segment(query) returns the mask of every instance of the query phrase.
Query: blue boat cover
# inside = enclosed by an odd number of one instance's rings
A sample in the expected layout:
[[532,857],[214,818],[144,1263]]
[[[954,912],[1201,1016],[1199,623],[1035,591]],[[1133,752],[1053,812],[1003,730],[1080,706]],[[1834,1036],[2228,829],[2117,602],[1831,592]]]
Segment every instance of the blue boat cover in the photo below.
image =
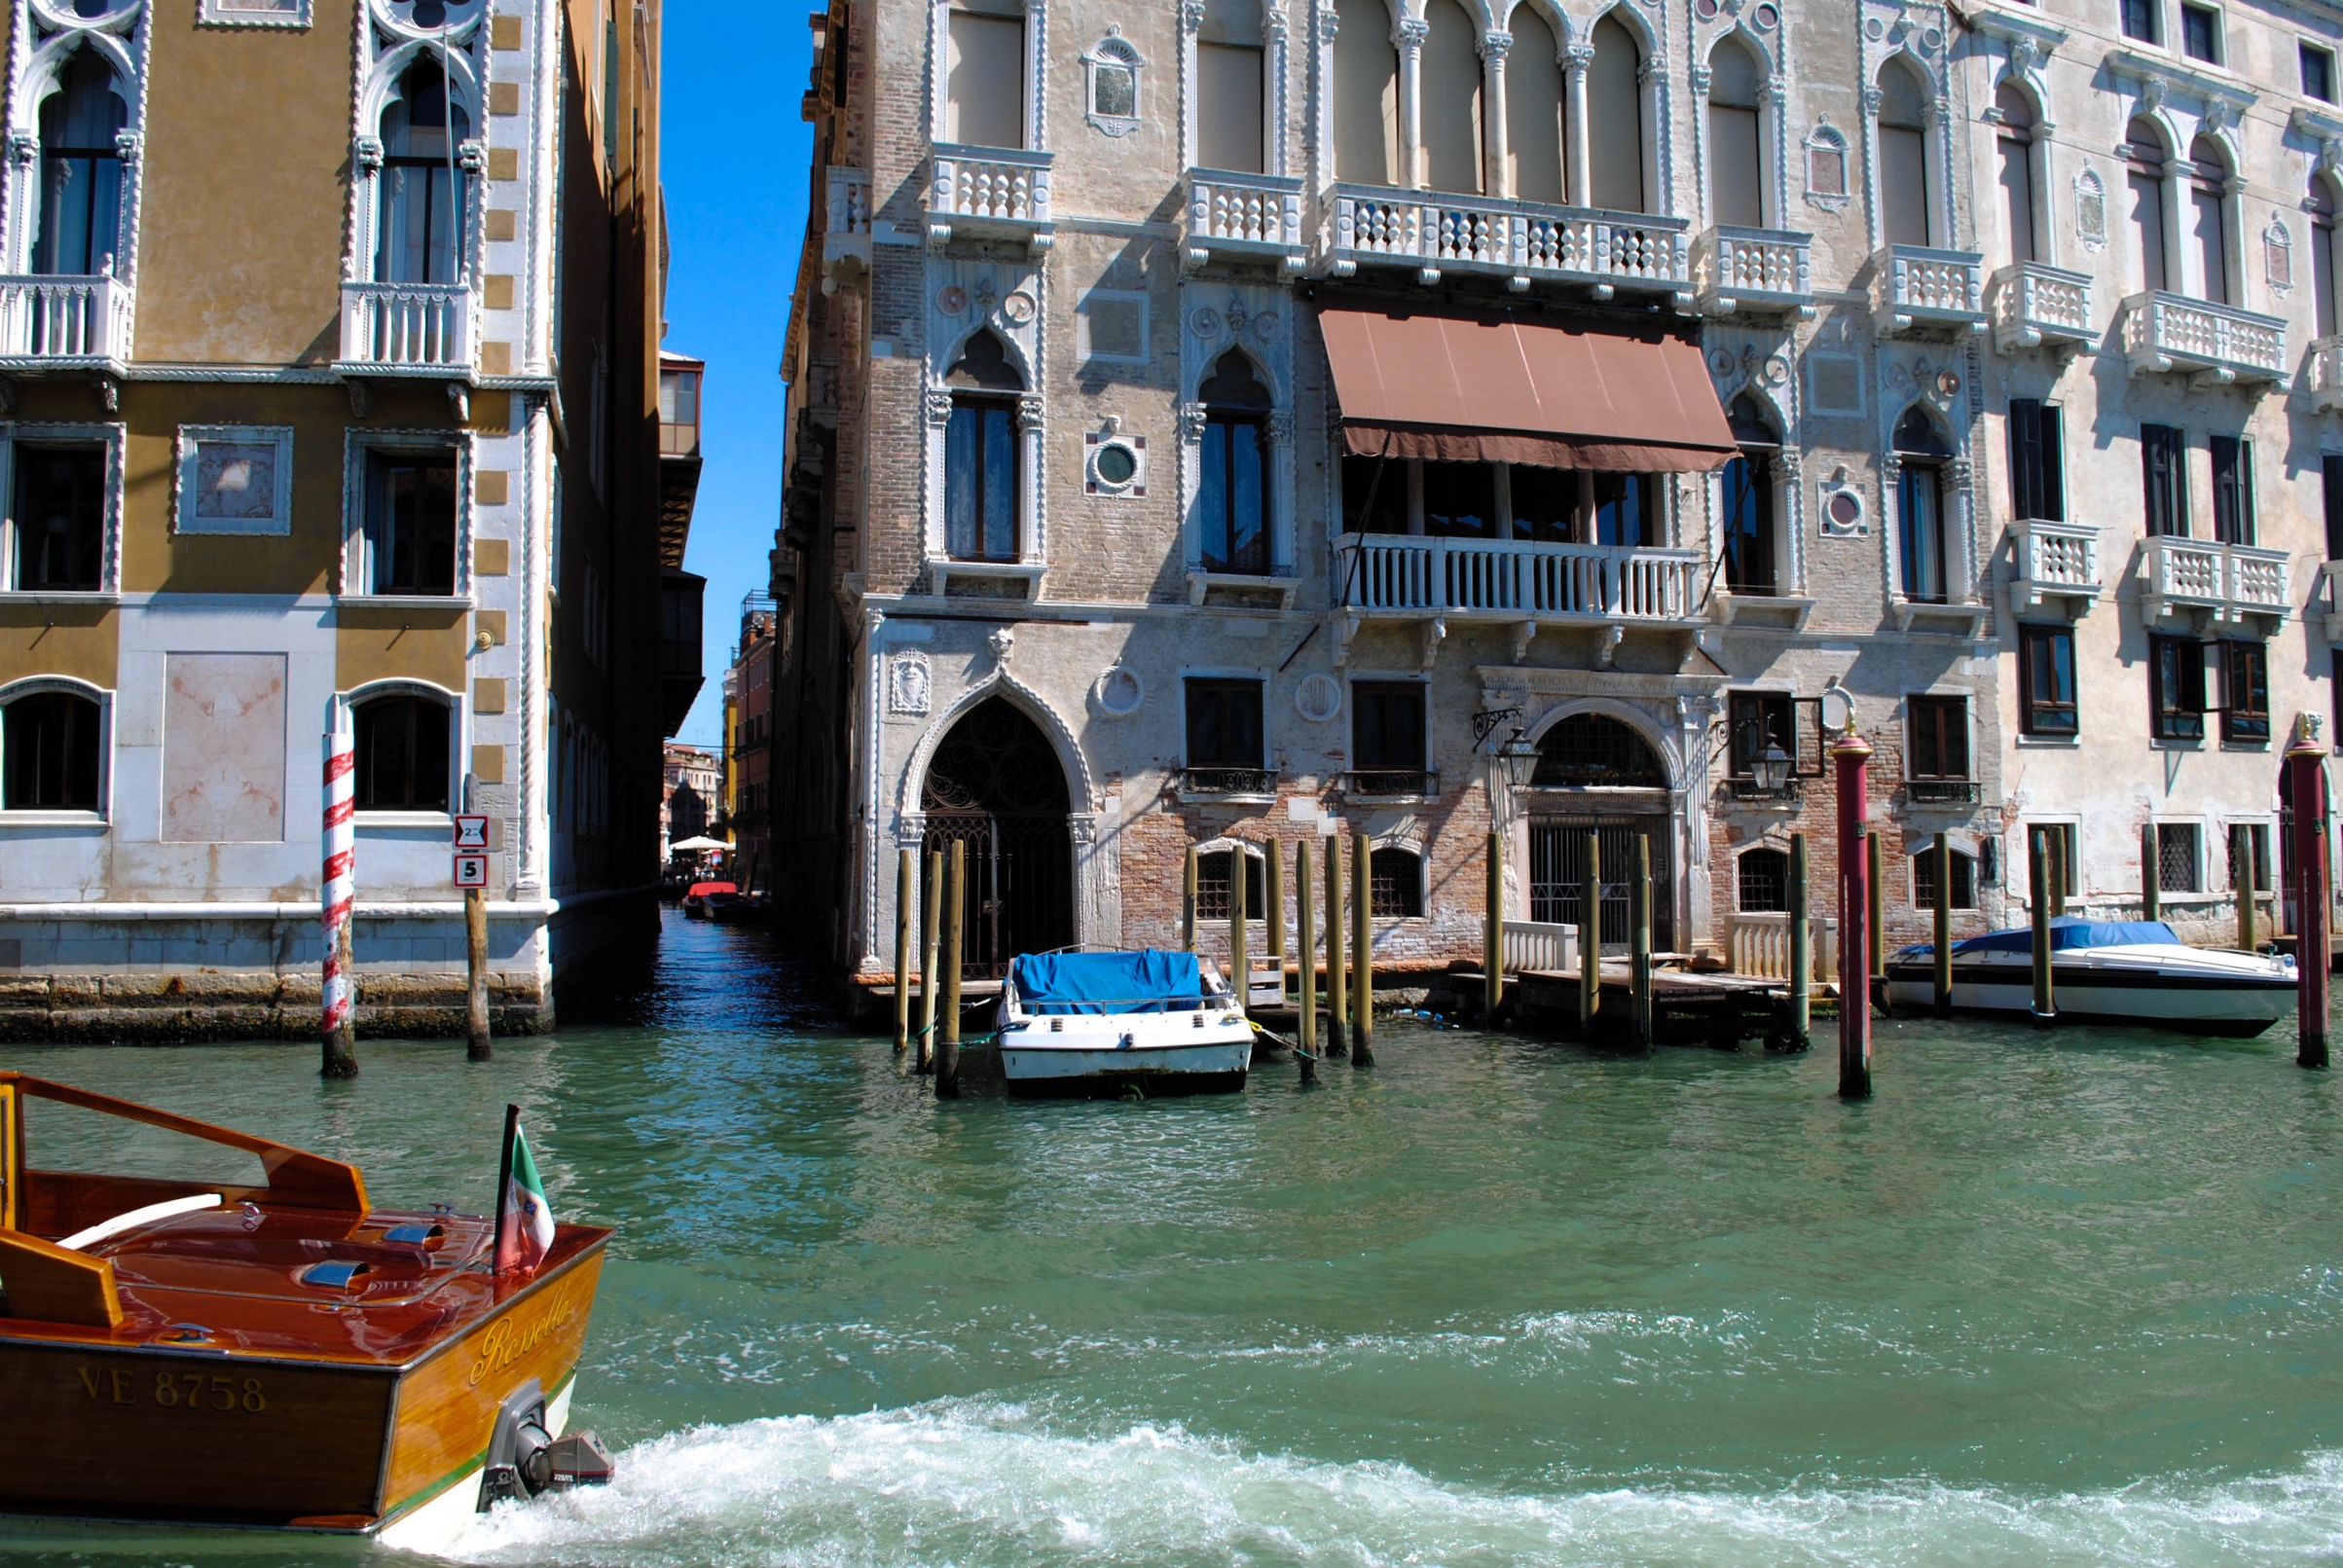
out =
[[1204,994],[1196,955],[1182,951],[1144,950],[1120,952],[1022,955],[1013,960],[1012,980],[1027,1010],[1041,1014],[1181,1011],[1194,1010]]
[[[2150,944],[2180,944],[2180,939],[2168,924],[2160,921],[2108,922],[2058,916],[2050,922],[2052,951]],[[1959,941],[1951,947],[1954,956],[1988,953],[2032,954],[2032,927],[2021,927],[1992,932]],[[1921,943],[1900,950],[1899,958],[1933,954],[1933,943]]]

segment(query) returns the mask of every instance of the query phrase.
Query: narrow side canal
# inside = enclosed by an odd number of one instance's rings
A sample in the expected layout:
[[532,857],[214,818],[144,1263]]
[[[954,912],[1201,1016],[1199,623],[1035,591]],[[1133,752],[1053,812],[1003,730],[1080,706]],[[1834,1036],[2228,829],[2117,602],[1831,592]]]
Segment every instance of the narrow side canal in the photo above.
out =
[[[1838,1103],[1834,1060],[1676,1050],[1630,1058],[1402,1020],[1378,1030],[1372,1073],[1334,1062],[1311,1092],[1280,1062],[1235,1097],[1139,1104],[935,1103],[878,1039],[827,1028],[809,976],[759,933],[670,921],[656,965],[608,1012],[468,1068],[460,1044],[365,1043],[355,1083],[320,1084],[310,1048],[8,1049],[5,1065],[238,1126],[361,1163],[377,1202],[490,1204],[502,1103],[521,1103],[560,1213],[619,1225],[572,1416],[622,1451],[616,1486],[487,1518],[460,1545],[469,1561],[599,1564],[1814,1564],[1979,1565],[2333,1563],[2343,1547],[2343,1081],[2294,1069],[2290,1021],[2250,1043],[1909,1022],[1881,1025],[1875,1102]],[[378,1554],[339,1542],[0,1524],[0,1560],[66,1563],[344,1563]]]

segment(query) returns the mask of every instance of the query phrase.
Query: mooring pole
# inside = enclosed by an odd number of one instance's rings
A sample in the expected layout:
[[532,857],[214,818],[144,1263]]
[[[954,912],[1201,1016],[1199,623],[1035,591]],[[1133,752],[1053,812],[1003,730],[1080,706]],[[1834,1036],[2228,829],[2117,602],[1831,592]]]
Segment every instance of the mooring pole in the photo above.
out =
[[1182,913],[1182,944],[1184,950],[1193,954],[1197,950],[1196,935],[1198,884],[1198,854],[1192,843],[1187,850],[1185,857]]
[[898,849],[898,868],[897,895],[895,966],[895,1028],[894,1050],[899,1055],[906,1050],[909,1043],[913,888],[915,880],[915,852],[907,846]]
[[1316,966],[1311,854],[1309,841],[1305,838],[1296,844],[1296,911],[1299,968],[1298,991],[1300,1079],[1305,1085],[1315,1081],[1316,1031]]
[[1232,840],[1230,853],[1230,882],[1228,897],[1228,950],[1237,1008],[1240,1014],[1249,1016],[1250,998],[1248,911],[1246,890],[1249,873],[1249,856],[1241,840]]
[[465,889],[464,904],[466,935],[467,984],[466,1035],[468,1061],[492,1061],[493,1052],[488,974],[489,965],[488,942],[487,895],[484,888]]
[[1352,846],[1352,889],[1355,965],[1352,988],[1353,1015],[1353,1067],[1360,1068],[1373,1066],[1372,1040],[1373,1000],[1372,900],[1372,850],[1367,833],[1355,833]]
[[1873,748],[1850,727],[1832,748],[1837,777],[1841,908],[1840,1092],[1843,1098],[1866,1098],[1872,1093],[1868,975],[1852,987],[1846,984],[1849,964],[1866,965],[1870,904],[1867,802],[1867,766]]
[[1503,930],[1502,835],[1492,828],[1486,835],[1484,904],[1484,961],[1483,1024],[1492,1022],[1503,1000],[1504,988],[1503,960]]
[[1630,888],[1632,901],[1630,938],[1630,1016],[1637,1045],[1647,1048],[1654,1044],[1652,929],[1652,888],[1650,870],[1650,835],[1637,834],[1636,861]]
[[1949,1016],[1952,1010],[1953,973],[1951,943],[1951,853],[1948,835],[1941,831],[1935,834],[1932,852],[1934,876],[1933,898],[1933,971],[1935,1011],[1940,1016]]
[[2050,1027],[2056,1016],[2051,938],[2052,834],[2037,824],[2029,828],[2029,843],[2032,943],[2032,1015],[2037,1027]]
[[2255,870],[2252,857],[2251,827],[2236,823],[2231,831],[2231,853],[2237,915],[2238,948],[2249,953],[2256,950]]
[[1345,958],[1345,926],[1343,912],[1343,842],[1339,836],[1327,836],[1325,843],[1325,938],[1327,953],[1327,1022],[1326,1050],[1331,1059],[1347,1056],[1346,1015],[1348,985]]
[[2142,825],[2142,920],[2153,922],[2161,919],[2160,902],[2160,857],[2156,825],[2151,821]]
[[1599,835],[1592,830],[1586,836],[1582,872],[1578,937],[1580,949],[1579,1030],[1582,1040],[1589,1036],[1600,1004],[1600,954],[1601,936]]
[[1805,832],[1796,830],[1790,836],[1788,907],[1790,1008],[1795,1048],[1802,1052],[1810,1048],[1812,954],[1807,843]]
[[2324,748],[2308,722],[2298,721],[2284,760],[2290,776],[2295,901],[2296,961],[2298,983],[2298,1066],[2308,1070],[2328,1067],[2329,905],[2326,871],[2328,820]]
[[1285,964],[1287,956],[1285,915],[1285,881],[1282,840],[1272,837],[1265,843],[1264,908],[1263,915],[1265,924],[1267,954],[1273,961],[1277,975],[1281,1006],[1285,991]]
[[959,1097],[959,1055],[965,906],[966,840],[954,839],[950,849],[945,893],[941,1038],[936,1049],[935,1070],[935,1092],[940,1099]]
[[925,1075],[932,1070],[936,1039],[940,970],[942,896],[946,872],[944,853],[939,849],[930,852],[923,908],[922,1029],[913,1053],[914,1071]]
[[359,1070],[354,1050],[354,975],[350,932],[354,906],[354,735],[348,702],[338,694],[328,699],[323,746],[323,791],[321,914],[323,941],[322,985],[322,1077],[333,1078],[354,1077]]
[[1891,1015],[1891,1010],[1885,979],[1885,886],[1883,843],[1879,833],[1866,827],[1867,908],[1866,987],[1883,1015]]

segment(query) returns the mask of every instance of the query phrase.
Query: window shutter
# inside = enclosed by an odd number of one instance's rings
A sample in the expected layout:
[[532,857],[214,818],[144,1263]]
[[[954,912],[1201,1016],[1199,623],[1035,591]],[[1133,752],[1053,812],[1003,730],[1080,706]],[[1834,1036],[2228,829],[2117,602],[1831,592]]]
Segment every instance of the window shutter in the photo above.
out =
[[2040,518],[2041,492],[2040,402],[2031,399],[2012,399],[2008,413],[2012,503],[2017,519],[2032,520]]
[[2324,503],[2326,536],[2326,555],[2329,560],[2343,560],[2343,456],[2328,455],[2323,457]]
[[2039,518],[2048,521],[2063,521],[2065,517],[2064,499],[2062,413],[2059,405],[2044,403],[2037,406],[2038,492]]

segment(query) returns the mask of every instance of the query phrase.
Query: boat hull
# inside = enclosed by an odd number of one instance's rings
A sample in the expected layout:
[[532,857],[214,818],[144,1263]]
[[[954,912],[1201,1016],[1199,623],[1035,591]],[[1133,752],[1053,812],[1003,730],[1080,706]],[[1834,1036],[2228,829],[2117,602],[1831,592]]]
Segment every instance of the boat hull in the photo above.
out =
[[0,1512],[108,1520],[238,1525],[364,1533],[381,1529],[452,1493],[471,1512],[499,1404],[533,1377],[547,1392],[568,1393],[604,1259],[599,1240],[510,1296],[477,1325],[402,1366],[106,1342],[27,1322],[0,1322]]
[[1174,1046],[1013,1046],[1004,1042],[1000,1052],[1005,1078],[1011,1094],[1036,1097],[1120,1093],[1135,1088],[1151,1097],[1238,1091],[1245,1085],[1253,1046],[1248,1037]]
[[[2120,1023],[2190,1034],[2243,1038],[2257,1037],[2294,1006],[2298,995],[2292,981],[2259,976],[2178,973],[2149,966],[2057,963],[2052,972],[2057,1017],[2066,1021]],[[1955,963],[1952,1003],[1957,1011],[2031,1015],[2033,1004],[2030,963]],[[1888,999],[1894,1005],[1923,1008],[1934,1005],[1933,969],[1924,961],[1892,963],[1887,969]]]

